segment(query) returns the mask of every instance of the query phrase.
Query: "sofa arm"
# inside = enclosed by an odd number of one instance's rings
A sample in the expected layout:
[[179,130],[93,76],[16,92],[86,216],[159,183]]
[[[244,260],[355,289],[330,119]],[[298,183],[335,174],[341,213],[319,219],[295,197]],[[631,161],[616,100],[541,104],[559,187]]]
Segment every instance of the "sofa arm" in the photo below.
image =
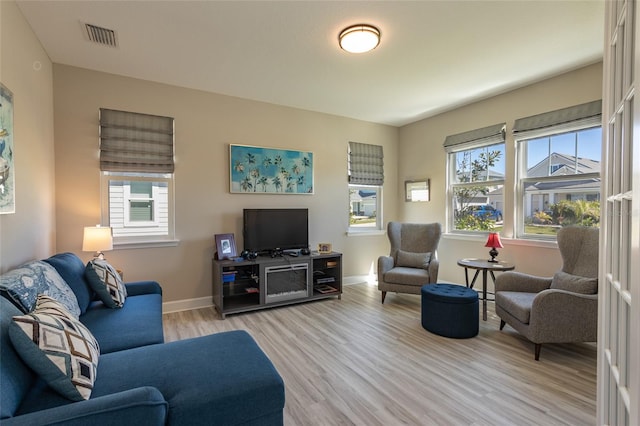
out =
[[141,387],[113,394],[30,413],[2,420],[3,426],[26,425],[24,426],[50,425],[81,426],[89,424],[99,425],[104,424],[122,425],[129,424],[164,425],[168,414],[168,404],[159,390],[154,387]]
[[541,291],[535,298],[531,309],[530,328],[533,342],[592,342],[597,340],[598,294],[583,294],[555,289]]
[[509,271],[498,275],[495,280],[495,292],[504,291],[508,291],[534,293],[538,293],[549,288],[552,281],[552,277],[540,277],[518,272]]
[[383,275],[394,267],[394,261],[393,257],[389,256],[380,256],[378,259],[378,280],[382,280],[383,279]]
[[127,296],[133,296],[145,294],[158,294],[162,295],[162,289],[159,283],[155,281],[139,281],[135,282],[130,282],[125,284],[127,291]]

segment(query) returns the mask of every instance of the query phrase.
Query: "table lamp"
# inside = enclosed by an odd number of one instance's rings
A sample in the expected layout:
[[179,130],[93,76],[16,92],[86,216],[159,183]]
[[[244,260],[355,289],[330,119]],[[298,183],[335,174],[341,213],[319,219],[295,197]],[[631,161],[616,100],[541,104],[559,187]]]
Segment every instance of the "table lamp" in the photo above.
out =
[[111,227],[104,227],[97,225],[94,227],[84,227],[84,233],[82,251],[91,251],[95,252],[94,257],[104,259],[104,255],[103,251],[113,250],[113,244],[112,231]]
[[495,258],[499,255],[497,248],[503,248],[500,238],[498,233],[491,233],[488,235],[488,239],[484,247],[490,247],[491,249],[489,252],[491,258],[489,262],[495,263],[499,262]]

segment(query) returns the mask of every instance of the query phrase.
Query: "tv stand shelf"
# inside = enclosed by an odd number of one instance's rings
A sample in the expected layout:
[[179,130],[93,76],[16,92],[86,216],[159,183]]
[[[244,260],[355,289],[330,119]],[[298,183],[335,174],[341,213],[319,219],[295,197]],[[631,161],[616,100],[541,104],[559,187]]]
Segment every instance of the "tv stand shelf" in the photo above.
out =
[[222,319],[228,314],[238,313],[333,297],[341,298],[342,290],[342,253],[323,253],[311,252],[310,255],[289,256],[285,254],[281,257],[260,256],[252,260],[213,260],[213,302]]

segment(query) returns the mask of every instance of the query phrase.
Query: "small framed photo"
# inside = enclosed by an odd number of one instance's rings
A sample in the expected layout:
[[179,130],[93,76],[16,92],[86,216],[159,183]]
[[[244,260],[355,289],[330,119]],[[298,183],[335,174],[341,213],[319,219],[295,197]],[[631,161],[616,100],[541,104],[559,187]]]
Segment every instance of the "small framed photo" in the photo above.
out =
[[322,254],[331,253],[332,251],[332,245],[329,243],[319,243],[318,248],[318,252]]
[[236,257],[237,253],[235,241],[234,234],[216,234],[215,239],[217,254],[217,259],[219,260],[230,259]]

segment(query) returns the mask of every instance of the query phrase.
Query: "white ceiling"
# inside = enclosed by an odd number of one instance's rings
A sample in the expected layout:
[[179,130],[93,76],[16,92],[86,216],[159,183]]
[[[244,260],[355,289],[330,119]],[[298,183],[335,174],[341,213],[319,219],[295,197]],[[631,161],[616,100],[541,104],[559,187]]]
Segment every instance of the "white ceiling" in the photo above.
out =
[[[592,0],[550,1],[533,0],[491,1],[174,1],[36,1],[18,0],[18,5],[53,62],[179,86],[380,123],[400,126],[481,99],[601,60],[603,52],[604,2]],[[345,53],[338,47],[337,35],[345,26],[366,22],[378,27],[382,34],[381,43],[374,51],[361,55]],[[106,47],[86,40],[83,31],[84,22],[116,30],[119,48]]]

